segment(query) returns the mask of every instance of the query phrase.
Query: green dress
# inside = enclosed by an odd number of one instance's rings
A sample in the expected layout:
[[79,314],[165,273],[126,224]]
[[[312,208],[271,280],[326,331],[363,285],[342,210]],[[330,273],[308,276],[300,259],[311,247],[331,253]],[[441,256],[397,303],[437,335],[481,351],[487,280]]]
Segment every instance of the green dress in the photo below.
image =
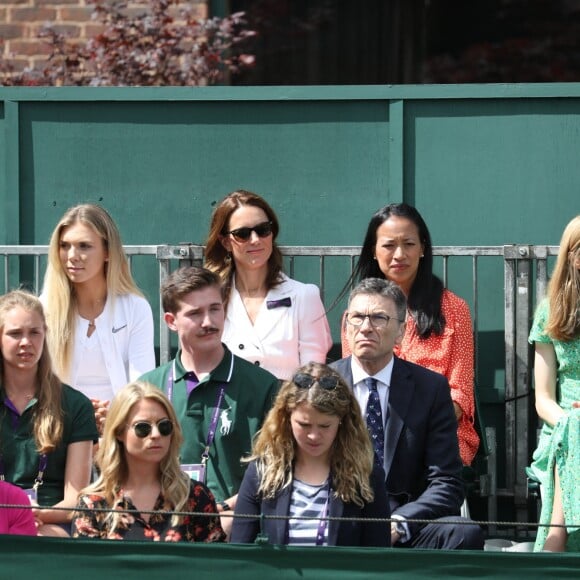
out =
[[[538,446],[533,455],[533,462],[529,469],[540,481],[544,489],[543,504],[540,523],[550,523],[554,493],[554,467],[557,463],[562,489],[562,498],[566,522],[576,523],[580,522],[580,409],[572,410],[572,402],[580,400],[580,337],[565,342],[552,339],[544,331],[548,316],[548,303],[545,299],[537,309],[529,338],[530,343],[538,342],[552,344],[554,348],[558,364],[558,403],[568,414],[560,419],[554,427],[544,423],[542,428]],[[567,549],[571,551],[580,551],[579,528],[568,528],[568,538]],[[549,527],[539,527],[534,550],[542,550]]]

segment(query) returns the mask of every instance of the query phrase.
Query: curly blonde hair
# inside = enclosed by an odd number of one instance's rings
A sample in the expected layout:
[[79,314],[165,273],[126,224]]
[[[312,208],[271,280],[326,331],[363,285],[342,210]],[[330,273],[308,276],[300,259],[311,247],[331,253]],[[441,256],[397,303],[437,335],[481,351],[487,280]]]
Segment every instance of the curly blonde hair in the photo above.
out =
[[[5,319],[8,312],[15,308],[19,307],[28,312],[34,312],[41,317],[45,333],[42,352],[37,367],[37,398],[38,402],[35,407],[32,421],[34,437],[38,453],[49,453],[55,450],[62,439],[63,433],[62,383],[52,370],[52,364],[47,344],[46,324],[42,304],[36,296],[24,290],[14,290],[0,297],[0,337],[4,331]],[[3,356],[0,351],[0,379],[2,386],[5,382]]]
[[259,490],[263,497],[272,498],[282,489],[291,484],[293,467],[296,453],[296,444],[292,434],[290,417],[293,411],[303,404],[309,404],[318,412],[339,417],[340,423],[331,452],[331,471],[334,494],[344,502],[351,502],[361,507],[364,503],[373,501],[374,494],[369,481],[373,466],[373,451],[368,432],[355,397],[340,375],[325,364],[311,362],[299,369],[297,373],[305,373],[315,377],[333,377],[337,381],[334,390],[323,389],[317,381],[309,389],[301,388],[292,381],[286,381],[281,388],[273,405],[255,439],[251,456],[244,461],[255,460],[261,480]]
[[[95,461],[101,470],[99,477],[93,484],[82,490],[81,494],[94,494],[102,496],[109,505],[113,505],[118,492],[126,482],[129,473],[124,447],[120,440],[127,428],[128,419],[135,405],[144,400],[150,400],[158,403],[163,407],[168,418],[173,424],[173,431],[168,452],[160,462],[159,473],[162,494],[165,501],[165,509],[179,512],[183,510],[189,500],[190,481],[186,474],[181,471],[179,460],[179,450],[183,440],[181,428],[173,407],[165,394],[151,383],[137,381],[128,384],[118,392],[112,402],[106,418],[103,435]],[[113,512],[107,515],[106,524],[111,529],[115,529],[123,513]],[[179,526],[184,516],[172,515],[172,526]]]
[[556,264],[549,284],[547,293],[549,305],[549,314],[546,331],[549,336],[558,340],[569,341],[577,337],[580,333],[580,214],[570,221],[563,232]]

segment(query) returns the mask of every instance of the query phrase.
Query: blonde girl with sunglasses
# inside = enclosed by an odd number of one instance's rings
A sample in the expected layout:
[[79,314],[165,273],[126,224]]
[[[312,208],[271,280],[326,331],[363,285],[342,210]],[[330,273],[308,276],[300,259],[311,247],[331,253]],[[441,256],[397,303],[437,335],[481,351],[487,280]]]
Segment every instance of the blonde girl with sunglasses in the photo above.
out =
[[[179,449],[183,439],[180,426],[170,401],[163,392],[147,382],[133,382],[123,388],[113,400],[106,421],[103,435],[96,458],[100,471],[100,477],[80,494],[73,529],[73,536],[104,539],[185,542],[221,542],[226,538],[220,524],[214,497],[204,484],[190,479],[180,468]],[[195,515],[195,511],[217,515],[210,517]]]

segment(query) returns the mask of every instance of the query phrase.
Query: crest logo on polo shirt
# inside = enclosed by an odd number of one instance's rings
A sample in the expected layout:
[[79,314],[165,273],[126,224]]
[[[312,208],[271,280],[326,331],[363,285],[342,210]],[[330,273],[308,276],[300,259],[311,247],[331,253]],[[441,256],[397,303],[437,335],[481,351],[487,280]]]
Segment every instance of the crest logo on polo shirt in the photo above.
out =
[[228,414],[231,409],[229,408],[223,410],[220,415],[221,424],[220,431],[221,435],[228,435],[230,432],[232,424],[232,420],[228,416]]

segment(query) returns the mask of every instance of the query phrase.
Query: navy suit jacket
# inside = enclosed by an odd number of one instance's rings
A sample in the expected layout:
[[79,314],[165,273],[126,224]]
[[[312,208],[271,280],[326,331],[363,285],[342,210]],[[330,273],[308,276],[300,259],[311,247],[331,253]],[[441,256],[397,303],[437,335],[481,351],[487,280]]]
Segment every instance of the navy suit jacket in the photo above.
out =
[[[239,491],[235,510],[236,514],[275,516],[289,516],[291,485],[284,488],[273,499],[263,499],[258,495],[259,476],[255,462],[251,462],[247,469]],[[374,546],[385,547],[390,545],[390,525],[387,521],[368,522],[328,520],[328,546]],[[386,492],[384,486],[384,473],[382,469],[374,467],[371,477],[371,485],[375,493],[374,501],[361,508],[353,503],[345,503],[331,494],[329,505],[329,517],[362,518],[380,518],[384,520],[390,517]],[[253,543],[260,531],[260,520],[251,518],[235,518],[233,523],[230,542],[235,543]],[[263,519],[262,533],[266,535],[268,543],[280,545],[288,544],[288,519]]]
[[[459,454],[457,435],[457,424],[447,379],[442,375],[410,362],[401,360],[395,356],[388,401],[389,412],[385,433],[385,461],[386,485],[391,512],[412,519],[435,519],[459,514],[464,495],[461,473],[462,466]],[[351,356],[330,364],[353,388]],[[412,535],[425,524],[410,524],[409,529]]]

